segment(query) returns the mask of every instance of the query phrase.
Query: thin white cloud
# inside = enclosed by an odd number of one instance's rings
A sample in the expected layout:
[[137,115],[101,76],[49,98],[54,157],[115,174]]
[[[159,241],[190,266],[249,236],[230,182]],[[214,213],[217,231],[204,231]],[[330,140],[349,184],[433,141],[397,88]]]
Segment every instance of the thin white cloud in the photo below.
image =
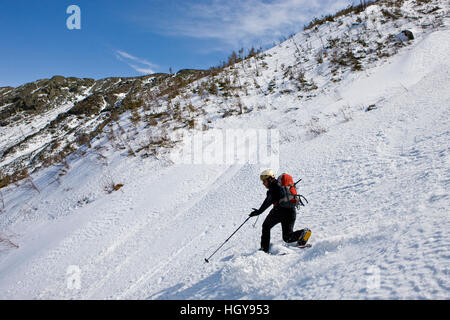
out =
[[[178,7],[177,11],[158,16],[152,17],[152,30],[166,35],[183,36],[202,39],[215,39],[230,45],[247,45],[256,43],[269,44],[283,36],[286,36],[293,32],[297,32],[314,17],[330,14],[349,5],[349,0],[275,0],[271,1],[265,0],[231,0],[225,1],[211,0],[207,2],[185,2]],[[148,17],[140,19],[142,23],[149,21]]]
[[139,58],[121,50],[116,50],[115,53],[117,59],[126,63],[132,68],[136,71],[143,74],[150,74],[155,73],[155,70],[158,66],[144,59]]
[[153,68],[145,68],[137,66],[133,64],[129,64],[130,66],[131,67],[138,72],[139,72],[143,74],[151,74],[155,73],[155,72]]

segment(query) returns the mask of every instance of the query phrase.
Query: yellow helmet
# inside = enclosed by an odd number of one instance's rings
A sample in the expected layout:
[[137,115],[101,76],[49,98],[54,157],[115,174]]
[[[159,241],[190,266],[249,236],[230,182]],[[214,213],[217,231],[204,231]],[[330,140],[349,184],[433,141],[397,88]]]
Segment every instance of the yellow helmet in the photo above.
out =
[[269,177],[274,178],[275,178],[275,176],[272,170],[271,169],[267,169],[263,171],[260,175],[260,179],[263,181],[269,178]]

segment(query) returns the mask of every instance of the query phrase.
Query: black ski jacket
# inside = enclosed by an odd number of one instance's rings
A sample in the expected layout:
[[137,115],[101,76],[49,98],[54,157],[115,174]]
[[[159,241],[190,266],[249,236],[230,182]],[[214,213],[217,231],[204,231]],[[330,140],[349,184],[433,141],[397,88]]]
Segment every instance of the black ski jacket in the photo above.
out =
[[282,188],[277,179],[273,179],[269,185],[269,188],[267,192],[266,197],[263,203],[259,209],[258,208],[259,214],[260,214],[264,212],[268,207],[273,204],[276,207],[278,204],[280,199],[284,197],[284,192]]

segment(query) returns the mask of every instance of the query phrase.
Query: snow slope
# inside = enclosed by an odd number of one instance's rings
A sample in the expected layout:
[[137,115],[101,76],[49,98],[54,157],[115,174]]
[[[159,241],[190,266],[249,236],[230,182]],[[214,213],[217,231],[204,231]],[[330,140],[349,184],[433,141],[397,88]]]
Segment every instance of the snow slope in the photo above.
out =
[[[311,249],[300,250],[283,244],[279,225],[272,229],[272,252],[286,255],[268,255],[257,250],[264,213],[253,229],[254,217],[207,264],[203,261],[245,220],[252,207],[259,206],[266,193],[258,178],[261,166],[237,162],[233,165],[175,164],[153,159],[134,159],[112,155],[106,160],[92,153],[86,158],[71,161],[71,170],[60,179],[56,178],[61,169],[51,168],[38,173],[34,180],[40,191],[35,191],[27,184],[2,190],[7,210],[0,215],[1,236],[19,245],[16,249],[3,240],[0,255],[0,299],[373,299],[449,299],[449,269],[450,250],[449,189],[450,94],[449,21],[443,28],[427,35],[385,63],[362,73],[350,74],[336,85],[337,98],[328,94],[319,95],[297,108],[278,108],[275,96],[271,102],[274,108],[218,120],[215,124],[220,129],[255,128],[279,129],[280,135],[280,169],[302,179],[301,191],[310,201],[297,215],[296,229],[307,226],[312,230]],[[103,187],[112,184],[124,184],[120,190],[107,195]],[[70,285],[74,270],[79,276],[79,286]],[[319,126],[325,132],[315,135],[311,125]],[[370,103],[378,108],[369,112],[364,111]],[[346,117],[339,113],[345,107]]]

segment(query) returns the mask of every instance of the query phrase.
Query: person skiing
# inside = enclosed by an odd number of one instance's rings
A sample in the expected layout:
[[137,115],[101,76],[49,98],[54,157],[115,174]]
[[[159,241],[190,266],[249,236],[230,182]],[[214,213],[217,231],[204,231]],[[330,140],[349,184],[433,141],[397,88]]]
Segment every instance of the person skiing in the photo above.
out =
[[301,230],[293,231],[294,224],[296,219],[296,207],[289,208],[281,207],[279,204],[280,199],[284,198],[284,190],[271,169],[267,169],[260,174],[260,178],[264,186],[268,189],[266,197],[259,209],[255,209],[248,215],[251,217],[260,215],[269,207],[273,204],[273,207],[265,219],[262,225],[261,246],[261,250],[269,254],[270,242],[270,230],[279,223],[281,223],[282,229],[282,238],[285,242],[290,243],[297,241],[298,245],[304,245],[307,243],[312,231],[306,228]]

